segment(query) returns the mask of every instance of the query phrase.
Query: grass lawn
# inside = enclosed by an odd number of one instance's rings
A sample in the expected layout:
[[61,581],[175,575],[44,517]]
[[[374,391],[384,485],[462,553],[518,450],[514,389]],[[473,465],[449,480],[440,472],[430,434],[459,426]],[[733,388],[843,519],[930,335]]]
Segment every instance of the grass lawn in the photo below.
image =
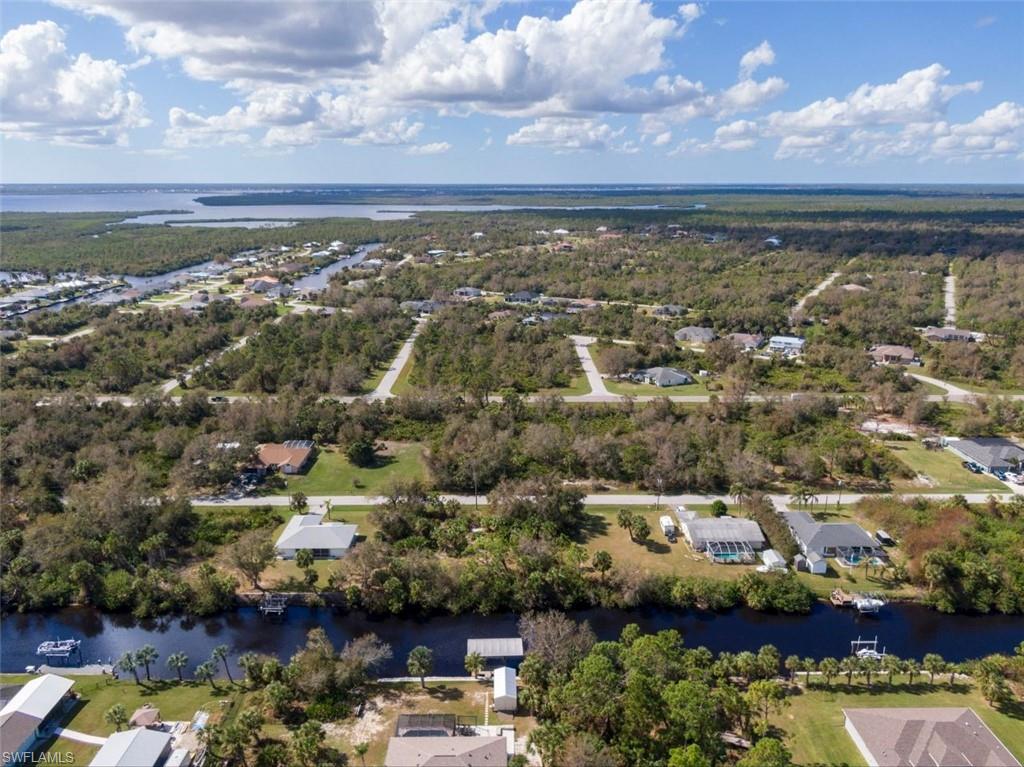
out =
[[870,688],[860,682],[848,687],[844,678],[833,682],[831,690],[813,683],[812,689],[789,698],[790,705],[772,718],[772,724],[781,729],[796,764],[865,765],[864,760],[844,727],[842,708],[873,707],[971,707],[1018,759],[1024,759],[1024,711],[1019,704],[1014,710],[1003,713],[990,707],[973,686],[962,682],[952,689],[946,684],[947,678],[933,686],[919,680],[912,686],[901,684],[906,679],[898,677],[894,686],[890,687],[883,677]]
[[63,737],[51,737],[38,744],[34,751],[37,762],[41,764],[88,765],[99,750],[100,746],[82,743]]
[[[752,570],[755,565],[720,565],[711,563],[706,557],[691,550],[683,536],[677,536],[677,543],[669,543],[662,532],[658,521],[660,516],[666,514],[672,515],[671,509],[663,504],[660,511],[651,506],[632,506],[627,508],[643,515],[652,530],[648,540],[642,544],[631,541],[628,533],[617,525],[616,517],[619,507],[588,507],[588,521],[585,525],[582,542],[590,552],[604,550],[610,553],[616,567],[636,568],[646,572],[666,574],[712,577],[720,579],[735,579]],[[687,506],[697,511],[703,511],[695,507]]]
[[572,377],[570,381],[569,386],[561,388],[542,389],[537,391],[536,394],[541,395],[553,395],[564,396],[585,395],[591,393],[591,388],[585,375],[581,374]]
[[410,354],[405,364],[399,374],[392,387],[392,393],[396,395],[408,394],[414,391],[416,387],[411,384],[409,379],[414,365],[414,358],[415,354]]
[[426,479],[426,469],[422,459],[422,445],[415,443],[387,443],[387,448],[380,456],[377,467],[361,468],[352,465],[337,448],[322,448],[314,464],[305,475],[287,476],[287,494],[301,491],[308,496],[339,495],[370,495],[381,494],[394,480]]
[[990,475],[974,474],[963,467],[959,458],[949,450],[929,450],[917,441],[889,441],[885,443],[891,452],[913,471],[929,478],[930,482],[926,484],[913,480],[897,480],[893,482],[893,491],[898,492],[974,493],[983,492],[1007,492],[1007,487]]
[[437,713],[476,718],[477,723],[493,725],[510,724],[516,726],[516,737],[521,737],[536,725],[532,717],[510,715],[489,711],[491,684],[484,681],[429,684],[425,690],[416,683],[380,685],[375,693],[371,693],[364,715],[358,719],[352,719],[326,726],[325,744],[349,755],[351,764],[361,764],[353,749],[354,744],[365,742],[370,745],[364,760],[367,765],[383,764],[389,738],[393,733],[398,715],[402,713]]
[[[132,678],[115,680],[108,676],[74,676],[73,692],[78,693],[79,701],[62,722],[62,726],[93,735],[105,736],[114,732],[115,728],[103,720],[104,713],[115,703],[122,703],[130,714],[147,702],[160,710],[163,721],[190,721],[198,710],[203,709],[212,713],[220,711],[228,712],[236,702],[239,690],[221,680],[215,690],[209,684],[193,681],[177,682],[165,665],[165,658],[161,658],[150,668],[154,678],[152,682],[145,682],[144,672],[140,668],[143,684],[136,684]],[[79,754],[78,747],[95,750],[95,746],[85,746],[60,738],[43,744],[42,750],[54,753],[69,750]],[[3,675],[2,683],[25,682],[29,677],[23,675]]]
[[615,394],[634,396],[673,396],[708,395],[714,393],[707,388],[706,381],[698,378],[694,384],[668,387],[659,387],[649,384],[639,384],[621,380],[605,379],[605,385],[608,390]]

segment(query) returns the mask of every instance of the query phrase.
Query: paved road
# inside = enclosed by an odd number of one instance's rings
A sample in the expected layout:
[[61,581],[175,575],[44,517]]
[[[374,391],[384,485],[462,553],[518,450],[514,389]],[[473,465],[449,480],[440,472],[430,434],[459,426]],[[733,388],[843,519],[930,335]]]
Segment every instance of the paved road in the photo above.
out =
[[[290,505],[290,496],[279,495],[269,496],[234,496],[199,497],[192,500],[193,505],[204,506],[261,506],[280,507]],[[588,506],[623,506],[654,505],[659,502],[659,497],[655,494],[636,493],[632,494],[599,494],[585,495],[583,503]],[[333,507],[348,506],[369,506],[378,504],[386,500],[381,496],[338,495],[334,496],[309,496],[307,500],[310,508],[317,508],[329,500]],[[725,495],[685,494],[668,494],[660,496],[660,505],[667,507],[682,505],[704,505],[719,500],[730,504],[733,499]],[[827,505],[854,503],[868,496],[856,493],[843,493],[840,500],[839,494],[823,494],[816,496],[818,506],[822,508]],[[484,504],[488,502],[485,494],[476,499],[473,495],[441,494],[442,500],[455,501],[463,505]],[[1006,501],[1011,497],[1011,492],[999,493],[974,493],[964,495],[969,503],[984,503],[991,494]],[[946,493],[899,493],[899,497],[920,497],[931,500],[942,500],[952,498],[954,494]],[[770,498],[777,509],[785,510],[789,508],[790,496],[781,494],[770,494]]]
[[586,402],[591,401],[615,401],[622,400],[621,396],[611,393],[606,387],[603,379],[589,351],[589,345],[596,342],[597,338],[586,336],[570,336],[591,389],[590,393],[586,395],[576,395],[572,401]]
[[956,278],[951,272],[944,277],[944,292],[945,314],[944,324],[949,327],[956,327],[956,298],[955,294],[956,288]]
[[946,393],[945,395],[931,395],[927,398],[930,400],[934,397],[960,402],[972,402],[979,396],[977,393],[966,390],[951,383],[947,382],[921,374],[908,371],[908,375],[919,381],[944,389]]
[[403,369],[411,356],[416,339],[424,326],[426,320],[417,320],[417,324],[409,338],[404,342],[396,357],[375,389],[367,398],[371,400],[387,399],[396,396],[392,390]]

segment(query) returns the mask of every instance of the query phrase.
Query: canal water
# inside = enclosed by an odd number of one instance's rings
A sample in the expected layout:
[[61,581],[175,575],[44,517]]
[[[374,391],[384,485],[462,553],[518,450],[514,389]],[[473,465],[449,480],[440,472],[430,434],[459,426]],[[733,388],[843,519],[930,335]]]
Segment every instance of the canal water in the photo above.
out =
[[[7,615],[0,626],[0,670],[12,673],[41,662],[34,651],[43,640],[74,637],[82,640],[83,662],[110,662],[124,652],[152,643],[164,660],[172,652],[185,651],[193,665],[208,658],[213,647],[226,643],[235,655],[249,651],[271,654],[285,660],[302,645],[309,629],[322,625],[337,647],[358,636],[373,633],[391,645],[394,655],[382,672],[386,675],[406,675],[405,658],[413,647],[422,643],[434,651],[436,675],[462,675],[467,638],[517,636],[517,616],[511,614],[442,616],[423,619],[390,617],[375,618],[362,614],[292,606],[282,622],[266,622],[254,607],[207,619],[172,618],[138,621],[126,616],[103,614],[91,608],[70,608],[48,614]],[[1024,638],[1024,616],[983,616],[943,615],[916,605],[890,605],[877,617],[866,617],[820,604],[807,616],[772,615],[743,608],[717,614],[659,609],[625,610],[594,609],[569,613],[575,620],[587,620],[600,639],[616,639],[625,625],[636,622],[645,633],[673,627],[681,632],[688,647],[705,646],[714,651],[754,650],[770,642],[785,656],[795,653],[802,657],[842,657],[850,653],[850,640],[879,638],[879,648],[901,657],[916,657],[933,651],[954,662],[997,652],[1010,653]]]
[[383,243],[372,243],[360,246],[353,254],[340,259],[323,268],[319,272],[306,275],[295,281],[293,288],[297,291],[309,289],[317,291],[326,288],[331,276],[344,269],[350,268],[362,262],[372,252],[382,247]]

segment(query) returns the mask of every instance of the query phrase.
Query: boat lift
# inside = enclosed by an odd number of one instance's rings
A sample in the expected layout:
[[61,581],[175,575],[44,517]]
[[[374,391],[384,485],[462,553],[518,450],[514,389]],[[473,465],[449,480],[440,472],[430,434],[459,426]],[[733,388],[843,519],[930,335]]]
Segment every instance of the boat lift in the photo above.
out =
[[70,665],[72,658],[76,656],[79,664],[82,662],[81,649],[81,640],[72,638],[61,640],[62,639],[44,641],[38,645],[36,655],[43,656],[50,662],[54,660],[63,660],[66,664]]
[[851,640],[851,655],[863,659],[880,660],[886,656],[886,649],[884,646],[880,654],[877,649],[879,640],[877,636],[873,639],[862,639],[859,635],[856,640]]

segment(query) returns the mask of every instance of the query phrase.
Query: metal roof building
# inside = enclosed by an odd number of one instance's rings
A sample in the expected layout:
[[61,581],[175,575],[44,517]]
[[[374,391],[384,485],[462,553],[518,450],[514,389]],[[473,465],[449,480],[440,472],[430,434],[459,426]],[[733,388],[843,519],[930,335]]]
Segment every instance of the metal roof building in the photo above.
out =
[[154,767],[170,753],[171,735],[168,733],[141,728],[115,733],[110,736],[90,763],[91,767]]
[[516,678],[516,673],[514,669],[509,667],[502,667],[494,670],[493,685],[493,707],[498,711],[514,713],[518,705]]
[[512,637],[508,638],[471,638],[467,640],[467,654],[477,653],[486,658],[518,658],[524,655],[523,639],[519,637]]
[[697,551],[705,551],[711,543],[723,542],[746,543],[751,549],[760,550],[765,546],[766,540],[758,524],[752,520],[725,516],[719,517],[688,519],[680,521],[683,533],[692,547]]

